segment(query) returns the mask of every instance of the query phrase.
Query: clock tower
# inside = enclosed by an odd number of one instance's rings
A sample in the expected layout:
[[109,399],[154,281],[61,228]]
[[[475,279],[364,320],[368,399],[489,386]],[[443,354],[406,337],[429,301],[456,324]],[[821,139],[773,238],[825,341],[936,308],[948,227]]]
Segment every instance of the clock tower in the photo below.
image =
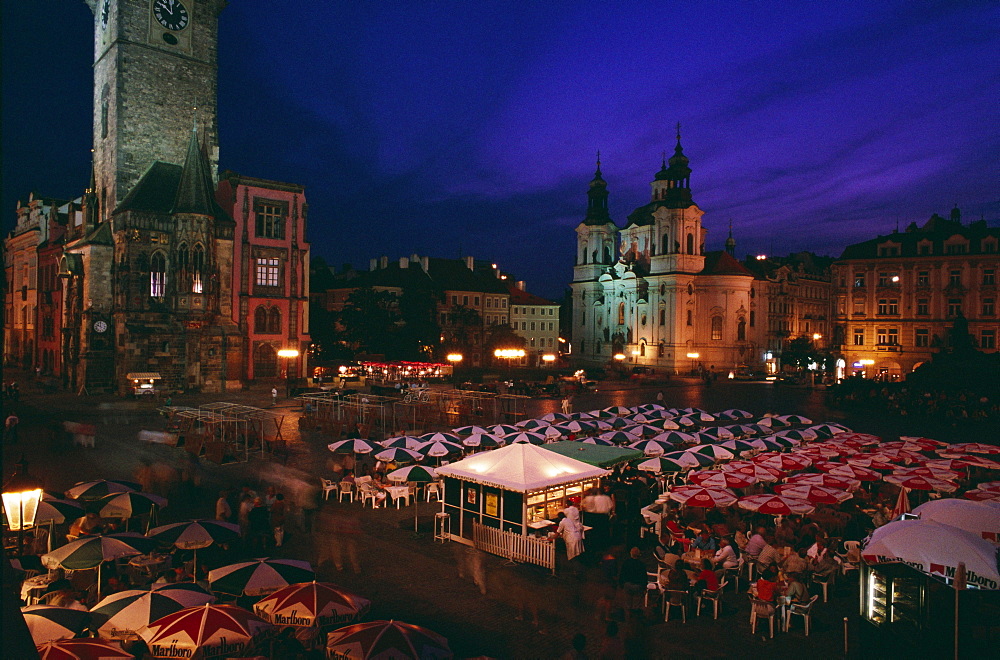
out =
[[99,208],[99,219],[104,222],[152,164],[157,161],[180,165],[184,162],[193,122],[197,123],[208,155],[213,179],[217,176],[218,150],[217,119],[217,36],[218,16],[226,0],[85,0],[94,13],[94,75],[93,120],[94,190]]

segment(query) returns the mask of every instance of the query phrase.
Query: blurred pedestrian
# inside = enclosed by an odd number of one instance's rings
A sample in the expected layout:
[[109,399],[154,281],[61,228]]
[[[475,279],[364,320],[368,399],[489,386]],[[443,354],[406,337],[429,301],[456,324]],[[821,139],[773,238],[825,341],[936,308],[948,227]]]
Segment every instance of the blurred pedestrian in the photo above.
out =
[[262,551],[266,550],[268,543],[268,539],[271,535],[272,531],[268,509],[265,507],[262,499],[258,497],[253,502],[252,507],[248,513],[248,531],[249,545],[252,551]]
[[216,503],[215,512],[215,519],[220,521],[229,522],[232,517],[232,509],[228,501],[228,490],[222,490]]
[[270,522],[276,547],[282,547],[284,536],[284,528],[287,510],[284,495],[277,492],[273,503],[270,507]]
[[277,404],[276,403],[278,394],[278,390],[274,386],[271,391],[272,399],[272,406]]
[[14,411],[12,411],[6,419],[4,427],[5,433],[5,440],[10,444],[16,444],[18,441],[18,431],[19,419]]

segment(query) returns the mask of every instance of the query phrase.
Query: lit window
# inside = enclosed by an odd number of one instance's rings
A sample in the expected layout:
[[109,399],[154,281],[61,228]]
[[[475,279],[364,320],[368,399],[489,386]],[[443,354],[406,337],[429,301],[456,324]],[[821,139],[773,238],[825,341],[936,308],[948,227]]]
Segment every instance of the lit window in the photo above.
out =
[[201,245],[196,245],[191,255],[192,285],[192,293],[203,293],[203,275],[205,264],[205,251]]
[[991,269],[984,269],[982,273],[982,285],[995,285],[995,269],[989,268]]
[[883,328],[876,329],[876,345],[886,345],[888,342],[888,333],[887,329]]
[[285,235],[285,208],[283,204],[271,202],[258,202],[255,207],[256,223],[256,236],[261,238],[284,239]]
[[156,298],[161,298],[165,295],[166,266],[165,257],[158,252],[153,254],[150,263],[150,296]]
[[711,340],[722,340],[722,332],[723,320],[721,316],[713,316],[711,320]]
[[995,330],[982,330],[980,337],[980,348],[985,349],[996,349],[996,337]]
[[259,286],[277,287],[279,283],[279,272],[278,259],[266,258],[258,258],[256,264],[256,284]]
[[929,286],[929,271],[918,271],[916,281],[917,286]]
[[853,344],[856,346],[860,346],[864,345],[864,328],[855,328],[853,336]]
[[899,332],[898,328],[888,328],[888,345],[894,346],[899,345]]

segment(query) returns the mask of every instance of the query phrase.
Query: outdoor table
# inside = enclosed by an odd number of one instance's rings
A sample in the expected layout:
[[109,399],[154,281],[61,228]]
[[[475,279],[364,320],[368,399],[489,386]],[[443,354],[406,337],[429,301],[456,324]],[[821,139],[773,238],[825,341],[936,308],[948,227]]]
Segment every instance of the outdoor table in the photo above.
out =
[[690,565],[696,566],[700,569],[702,559],[712,559],[715,553],[710,550],[706,550],[694,549],[696,550],[691,550],[681,555],[681,559]]
[[29,604],[35,604],[39,597],[34,595],[33,592],[42,591],[57,579],[50,573],[43,573],[24,580],[21,586],[21,600]]
[[169,555],[161,555],[156,553],[152,553],[148,555],[140,555],[132,558],[129,562],[129,566],[143,571],[152,578],[169,560]]
[[389,498],[396,502],[397,509],[399,506],[399,499],[406,499],[408,505],[409,503],[410,490],[409,486],[388,486],[384,488]]

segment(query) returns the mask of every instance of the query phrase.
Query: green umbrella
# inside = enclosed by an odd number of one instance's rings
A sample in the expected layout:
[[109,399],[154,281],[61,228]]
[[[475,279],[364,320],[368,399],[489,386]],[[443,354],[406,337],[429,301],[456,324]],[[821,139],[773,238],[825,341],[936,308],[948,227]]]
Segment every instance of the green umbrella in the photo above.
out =
[[[385,476],[392,481],[406,483],[406,482],[429,483],[437,480],[436,472],[432,468],[419,465],[415,465],[392,471]],[[415,521],[414,526],[414,533],[418,535],[418,498],[414,498]]]

